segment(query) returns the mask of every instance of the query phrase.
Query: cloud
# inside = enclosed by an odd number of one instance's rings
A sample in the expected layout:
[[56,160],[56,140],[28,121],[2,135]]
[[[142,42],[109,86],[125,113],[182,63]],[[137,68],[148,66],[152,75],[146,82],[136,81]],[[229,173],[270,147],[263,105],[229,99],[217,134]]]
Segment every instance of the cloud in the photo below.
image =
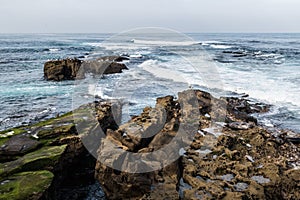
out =
[[184,32],[300,32],[300,28],[298,24],[300,1],[294,0],[223,0],[171,0],[112,0],[108,1],[100,0],[12,0],[2,0],[0,10],[0,32],[118,32],[136,27],[147,26],[158,26],[172,28]]

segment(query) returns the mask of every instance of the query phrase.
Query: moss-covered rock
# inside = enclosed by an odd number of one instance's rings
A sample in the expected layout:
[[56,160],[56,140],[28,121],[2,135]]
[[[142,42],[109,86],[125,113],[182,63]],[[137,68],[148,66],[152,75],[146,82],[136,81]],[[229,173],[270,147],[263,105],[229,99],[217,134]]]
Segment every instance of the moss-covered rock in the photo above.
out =
[[52,170],[55,165],[58,161],[59,159],[66,149],[67,145],[63,145],[61,146],[51,146],[49,147],[47,146],[43,148],[28,154],[14,161],[4,163],[0,163],[0,177],[3,177],[11,175],[11,174],[20,172],[25,171],[29,171],[47,169]]
[[20,134],[25,132],[25,130],[21,127],[17,128],[14,128],[3,131],[0,132],[0,139],[4,138],[8,138],[13,136],[16,135]]
[[48,129],[43,129],[37,132],[37,138],[43,139],[54,138],[55,138],[59,136],[63,136],[72,134],[76,134],[77,133],[74,122],[69,124],[63,125],[55,127],[52,127]]
[[53,179],[54,175],[49,171],[31,171],[29,172],[24,172],[16,174],[13,175],[1,180],[0,183],[0,200],[31,200],[40,199],[46,190],[47,190],[51,183]]

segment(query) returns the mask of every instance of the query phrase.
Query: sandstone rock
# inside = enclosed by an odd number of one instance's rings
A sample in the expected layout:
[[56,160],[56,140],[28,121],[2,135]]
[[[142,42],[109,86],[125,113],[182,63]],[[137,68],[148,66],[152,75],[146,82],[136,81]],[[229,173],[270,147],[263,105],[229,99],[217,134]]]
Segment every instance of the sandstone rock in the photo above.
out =
[[[179,123],[179,109],[178,105],[171,96],[162,98],[158,98],[155,108],[146,108],[142,114],[125,124],[120,126],[118,130],[114,131],[110,130],[107,131],[107,137],[102,140],[98,153],[99,157],[96,166],[96,177],[103,187],[106,194],[109,199],[138,199],[142,198],[153,199],[178,199],[179,195],[177,191],[177,186],[180,170],[178,163],[179,153],[179,149],[174,151],[174,147],[171,152],[162,152],[151,157],[151,161],[148,162],[149,157],[145,157],[144,153],[148,153],[161,148],[174,138],[175,134],[167,131],[176,131],[178,126],[174,125]],[[172,157],[177,157],[177,159],[165,166],[162,160],[166,161]],[[135,158],[135,155],[125,152],[140,152],[139,159]],[[139,162],[130,162],[135,160]]]
[[[287,199],[300,199],[299,186],[300,147],[298,142],[290,143],[290,138],[298,138],[296,133],[285,131],[276,134],[254,123],[255,119],[248,115],[257,112],[264,112],[268,108],[257,104],[253,104],[243,99],[231,98],[216,99],[208,93],[198,90],[188,90],[178,94],[178,100],[170,96],[158,98],[155,108],[146,107],[140,115],[132,118],[129,122],[121,125],[119,111],[121,107],[117,102],[96,102],[82,106],[71,113],[26,127],[20,127],[0,133],[1,154],[9,152],[16,156],[11,160],[0,160],[0,199],[84,199],[87,193],[82,187],[86,184],[93,181],[93,173],[103,188],[107,199]],[[86,143],[91,153],[97,153],[98,161],[93,158],[85,148]],[[221,122],[225,115],[226,125],[215,124],[211,121]],[[23,190],[18,189],[21,183]]]
[[60,81],[65,80],[74,80],[77,76],[79,79],[78,73],[82,63],[82,61],[75,58],[76,59],[69,59],[50,61],[46,62],[44,66],[44,75],[46,80]]
[[[278,142],[269,131],[255,124],[257,120],[250,115],[256,112],[264,112],[268,109],[268,105],[253,104],[244,99],[232,98],[216,99],[208,93],[197,90],[190,90],[179,93],[177,100],[170,96],[158,98],[155,108],[146,107],[141,115],[135,117],[130,121],[120,126],[118,130],[108,130],[106,137],[102,139],[98,154],[98,160],[96,166],[96,177],[103,187],[108,199],[233,199],[289,199],[298,198],[299,192],[297,191],[298,171],[291,168],[299,165],[298,159],[299,145],[291,145],[285,141],[290,139],[282,134],[282,142]],[[152,156],[152,163],[144,162],[144,169],[153,169],[153,171],[145,173],[129,173],[125,170],[140,172],[139,166],[136,164],[146,159],[143,154],[158,151],[171,142],[177,144],[169,151]],[[175,139],[182,128],[192,136],[192,143],[188,148],[178,148],[189,141],[190,137]],[[167,166],[160,159],[167,160],[175,154],[181,157]],[[221,126],[211,127],[213,119],[217,122],[223,119],[227,121]],[[127,152],[139,153],[140,157],[130,156]],[[194,129],[188,125],[198,126],[198,131]],[[160,166],[160,170],[154,170]],[[289,138],[293,134],[289,133]],[[152,126],[157,128],[148,128]]]
[[72,59],[67,59],[51,61],[46,62],[44,66],[44,76],[46,80],[60,81],[65,80],[70,80],[81,79],[85,77],[85,73],[91,73],[97,75],[107,74],[120,73],[125,69],[128,69],[124,63],[118,63],[129,58],[118,56],[107,56],[95,60],[91,60],[83,61],[76,58]]
[[129,60],[129,58],[124,56],[106,56],[99,58],[96,60],[106,61],[117,62],[121,62],[127,60]]

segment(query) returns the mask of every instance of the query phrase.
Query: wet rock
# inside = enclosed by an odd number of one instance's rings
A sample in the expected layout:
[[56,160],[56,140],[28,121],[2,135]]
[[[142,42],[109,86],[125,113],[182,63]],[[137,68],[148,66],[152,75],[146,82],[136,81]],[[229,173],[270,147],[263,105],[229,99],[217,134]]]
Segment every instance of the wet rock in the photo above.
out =
[[86,73],[91,73],[95,75],[121,73],[123,69],[128,69],[125,64],[119,62],[127,59],[126,57],[116,56],[107,56],[105,57],[99,58],[95,60],[87,60],[83,61],[76,58],[72,59],[65,59],[59,60],[49,61],[44,64],[44,76],[46,80],[60,81],[67,80],[71,80],[80,79],[84,78]]
[[65,145],[64,145],[62,146],[45,147],[34,152],[29,153],[18,159],[13,161],[4,163],[0,163],[0,169],[2,169],[0,172],[0,177],[2,177],[27,170],[33,171],[34,170],[40,170],[53,169],[54,166],[58,161],[60,157],[64,152],[67,146]]
[[[299,164],[296,160],[296,156],[299,146],[289,146],[283,133],[281,137],[282,142],[278,143],[270,131],[255,124],[256,120],[251,114],[258,112],[265,112],[268,106],[250,103],[248,100],[235,98],[216,99],[208,93],[197,90],[189,90],[178,94],[178,101],[170,96],[157,99],[157,104],[155,108],[145,108],[143,114],[120,126],[118,130],[107,130],[107,137],[103,139],[98,152],[99,158],[96,167],[96,175],[109,199],[138,199],[142,198],[159,199],[164,199],[170,196],[174,199],[180,198],[185,199],[245,199],[249,198],[266,199],[282,198],[289,199],[286,191],[290,191],[297,196],[295,180],[291,180],[287,183],[281,180],[287,179],[288,175],[284,175],[280,170],[286,170]],[[166,159],[176,152],[181,158],[173,163],[171,169],[166,170],[167,166],[148,173],[133,174],[124,172],[128,169],[140,170],[135,164],[129,164],[125,161],[131,158],[125,152],[136,152],[142,154],[156,151],[173,141],[181,127],[190,132],[195,132],[192,136],[192,144],[186,148],[174,148],[172,152],[158,155],[161,158]],[[155,156],[151,165],[145,163],[145,168],[155,169],[161,164]],[[186,137],[176,142],[182,145],[186,143],[190,138]],[[191,129],[184,123],[197,124],[197,130]],[[122,166],[125,171],[112,169],[117,166]],[[103,164],[102,159],[111,163],[110,167]],[[279,183],[282,188],[280,192],[275,190]],[[218,121],[212,127],[212,120]],[[164,188],[169,188],[168,196]],[[143,160],[143,155],[138,159],[130,160]],[[222,119],[230,123],[222,123]],[[292,163],[287,165],[286,160]],[[289,152],[294,152],[292,157]],[[182,116],[189,116],[187,119]],[[136,186],[137,191],[133,190]],[[153,194],[157,192],[158,196]]]
[[[166,150],[151,157],[151,161],[148,162],[147,154],[157,150],[168,144],[174,137],[178,129],[180,118],[179,108],[179,103],[174,100],[170,95],[162,98],[158,98],[155,108],[145,108],[142,114],[134,118],[128,123],[121,125],[117,131],[108,130],[106,138],[102,139],[100,147],[98,151],[98,161],[96,167],[96,177],[103,187],[106,194],[109,199],[138,199],[142,198],[153,199],[178,199],[179,195],[177,188],[180,173],[179,160],[179,147],[170,148],[170,152]],[[138,152],[140,156],[139,160],[126,152]],[[162,161],[167,161],[173,157],[178,159],[166,165]],[[138,160],[141,162],[130,162],[133,160]]]
[[300,138],[299,133],[291,132],[293,131],[288,131],[286,134],[286,139],[290,142],[298,144],[300,144]]
[[[20,127],[0,133],[6,136],[0,138],[1,148],[0,173],[0,199],[71,199],[81,199],[88,195],[89,190],[88,185],[94,183],[94,171],[96,160],[93,156],[91,156],[83,144],[83,140],[89,133],[93,133],[91,124],[97,122],[97,127],[102,124],[104,128],[114,128],[116,125],[112,115],[110,103],[102,103],[98,102],[97,104],[88,104],[77,109],[73,112],[67,113],[58,117],[37,123],[29,126]],[[85,124],[85,129],[81,129],[80,134],[75,127],[74,118],[78,125]],[[4,154],[9,154],[11,159],[7,160],[3,160]],[[6,132],[12,132],[13,134],[7,136]],[[82,120],[84,115],[87,120]],[[22,187],[18,186],[22,183]],[[89,121],[90,118],[94,119]],[[49,176],[43,175],[48,174]]]
[[36,149],[40,143],[38,141],[31,139],[27,136],[23,135],[17,135],[12,137],[0,147],[0,151],[1,161],[8,161],[13,160],[16,156],[20,156],[26,154],[26,153]]
[[103,56],[103,57],[96,59],[98,60],[105,61],[120,62],[128,60],[130,60],[128,57],[124,56]]
[[254,124],[253,123],[241,122],[231,122],[233,123],[229,123],[228,126],[229,127],[232,129],[241,130],[246,130],[252,128],[253,128]]
[[121,73],[124,69],[128,69],[125,64],[111,61],[95,60],[90,60],[92,61],[87,61],[83,62],[82,67],[80,71],[83,73],[90,73],[95,75],[112,74],[117,73]]
[[[36,196],[48,199],[81,199],[88,195],[85,184],[92,182],[94,172],[108,199],[264,199],[300,199],[299,184],[300,177],[299,168],[300,148],[298,143],[291,143],[289,138],[298,136],[283,130],[280,135],[255,124],[255,118],[250,115],[256,112],[263,112],[267,109],[243,99],[234,98],[216,99],[208,93],[198,90],[188,90],[178,94],[178,100],[171,96],[158,98],[155,108],[146,107],[140,115],[133,117],[129,122],[120,125],[120,114],[121,106],[116,102],[96,102],[82,106],[78,110],[53,119],[30,126],[1,132],[0,143],[3,149],[11,139],[26,136],[29,145],[33,140],[40,142],[36,148],[29,148],[22,152],[18,146],[16,148],[24,154],[9,162],[0,162],[0,194],[7,198],[17,193],[10,191],[17,191],[13,185],[5,188],[11,179],[24,171],[38,173],[42,170],[50,171],[53,175],[49,178],[40,176],[41,181],[53,180],[50,186],[37,183]],[[92,158],[82,144],[88,145],[90,153],[97,153],[98,161]],[[32,192],[26,193],[22,199],[31,199]],[[35,183],[32,188],[25,191],[35,191]],[[171,148],[163,148],[171,144]],[[151,159],[147,158],[153,152]],[[172,162],[166,162],[173,158]]]
[[228,122],[240,121],[247,122],[252,122],[256,124],[257,124],[257,119],[249,114],[258,113],[263,113],[268,111],[270,107],[270,105],[268,105],[260,103],[253,103],[246,99],[242,98],[231,97],[227,97],[225,98],[221,98],[221,99],[226,101],[226,104],[228,115],[229,113],[228,117],[231,121]]
[[54,176],[51,172],[47,171],[31,171],[27,172],[24,172],[12,175],[12,176],[7,177],[7,179],[1,182],[0,183],[0,199],[6,199],[23,200],[27,199],[36,200],[44,198],[42,199],[47,199],[47,196],[45,196],[45,193],[50,186]]
[[49,61],[44,64],[44,76],[46,80],[60,81],[65,80],[73,80],[77,77],[79,77],[78,74],[82,61],[75,58],[76,59],[67,59],[61,60]]

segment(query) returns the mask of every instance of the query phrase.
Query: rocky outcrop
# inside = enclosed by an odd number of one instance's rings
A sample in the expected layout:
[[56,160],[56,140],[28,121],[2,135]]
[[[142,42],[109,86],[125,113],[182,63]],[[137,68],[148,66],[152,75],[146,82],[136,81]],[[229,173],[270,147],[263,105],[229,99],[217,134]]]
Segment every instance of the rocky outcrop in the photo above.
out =
[[81,79],[85,77],[85,73],[91,73],[97,75],[107,74],[120,73],[125,69],[128,69],[125,64],[119,62],[123,61],[128,59],[126,57],[116,56],[108,56],[100,58],[93,60],[88,60],[84,61],[76,58],[72,59],[68,59],[49,61],[44,64],[44,76],[46,80],[60,81],[65,80],[70,80]]
[[[0,164],[0,199],[17,199],[21,200],[34,199],[83,199],[89,191],[82,189],[86,186],[94,182],[94,169],[96,160],[87,150],[82,141],[85,135],[80,135],[75,127],[74,117],[77,117],[76,124],[94,123],[97,119],[100,126],[114,129],[115,124],[109,112],[110,105],[106,103],[99,105],[92,104],[83,106],[72,112],[59,117],[38,123],[30,126],[20,127],[4,131],[0,133],[0,153],[1,157]],[[94,115],[88,107],[98,108],[98,116],[96,120]],[[93,120],[86,118],[83,121],[81,113],[86,117],[92,116]],[[113,125],[111,127],[109,119]],[[85,132],[89,132],[88,128]]]
[[44,76],[46,80],[60,81],[65,80],[73,80],[77,77],[80,77],[77,75],[81,66],[82,62],[82,61],[75,58],[76,59],[67,59],[61,60],[49,61],[44,64]]
[[[291,143],[287,133],[283,132],[276,133],[258,125],[256,119],[250,115],[259,112],[266,112],[270,106],[261,104],[256,104],[242,98],[226,98],[216,99],[206,92],[189,90],[179,94],[177,100],[170,96],[158,99],[155,108],[145,108],[142,114],[122,125],[116,130],[107,130],[106,137],[101,140],[96,167],[96,177],[103,187],[108,199],[298,199],[300,195],[298,188],[300,182],[299,157],[300,147],[297,142]],[[147,162],[148,155],[161,149],[165,150],[151,157],[151,162]],[[183,137],[177,137],[183,129],[190,133]],[[164,146],[175,143],[170,152]],[[164,161],[177,157],[178,158],[168,163]],[[127,152],[140,155],[136,157]],[[195,124],[197,129],[193,129]]]
[[[118,101],[97,101],[80,107],[73,112],[59,117],[28,126],[20,127],[0,132],[0,199],[84,199],[87,194],[86,186],[92,183],[96,177],[105,192],[107,199],[299,199],[300,167],[299,157],[300,153],[299,134],[290,131],[276,130],[269,130],[259,125],[256,119],[250,114],[268,111],[269,105],[257,104],[242,98],[224,98],[218,99],[206,92],[198,90],[188,90],[178,94],[178,100],[171,96],[158,98],[155,107],[146,107],[139,116],[135,116],[128,122],[120,125],[120,105]],[[97,161],[91,154],[98,156]]]

